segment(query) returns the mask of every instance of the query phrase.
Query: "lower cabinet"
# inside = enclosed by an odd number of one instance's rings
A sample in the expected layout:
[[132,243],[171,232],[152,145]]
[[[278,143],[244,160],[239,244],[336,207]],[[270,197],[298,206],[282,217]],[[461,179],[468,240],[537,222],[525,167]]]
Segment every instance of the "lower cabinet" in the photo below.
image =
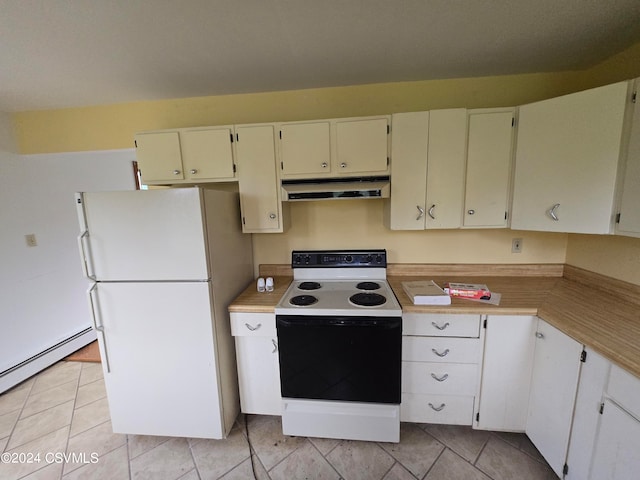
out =
[[536,339],[530,390],[526,431],[527,435],[557,475],[562,478],[567,454],[579,376],[583,346],[562,332],[539,318],[535,335]]
[[567,459],[567,472],[564,478],[568,480],[586,480],[589,476],[589,471],[600,418],[600,410],[603,394],[606,389],[611,365],[609,361],[589,348],[585,347],[586,356],[581,368],[580,377],[576,399]]
[[401,422],[413,422],[466,425],[472,425],[479,373],[478,368],[481,355],[481,343],[479,337],[480,315],[472,315],[404,314],[403,319],[402,384]]
[[605,397],[600,409],[601,413],[599,426],[592,457],[592,464],[589,479],[596,480],[605,479],[618,480],[638,478],[640,470],[640,379],[630,374],[616,366],[612,366]]
[[275,314],[271,313],[245,313],[231,312],[231,330],[235,340],[241,410],[243,413],[271,415],[281,415],[282,405],[280,386],[279,366]]
[[478,414],[475,425],[477,429],[519,432],[524,432],[526,428],[529,400],[531,374],[532,372],[538,318],[534,316],[488,315],[485,324],[485,340]]

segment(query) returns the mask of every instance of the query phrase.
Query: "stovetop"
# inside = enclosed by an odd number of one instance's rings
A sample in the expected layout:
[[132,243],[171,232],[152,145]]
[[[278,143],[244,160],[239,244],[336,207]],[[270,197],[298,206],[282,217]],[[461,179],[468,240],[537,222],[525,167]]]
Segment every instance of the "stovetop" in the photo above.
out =
[[292,256],[292,266],[294,274],[294,280],[275,308],[276,315],[334,315],[357,316],[401,316],[401,308],[392,290],[386,280],[386,250],[363,250],[333,251],[293,251]]

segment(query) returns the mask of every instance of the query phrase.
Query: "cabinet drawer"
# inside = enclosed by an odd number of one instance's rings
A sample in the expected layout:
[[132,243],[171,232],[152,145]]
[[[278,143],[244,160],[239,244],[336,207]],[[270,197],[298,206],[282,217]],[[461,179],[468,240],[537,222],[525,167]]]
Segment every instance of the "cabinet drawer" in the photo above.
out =
[[254,313],[230,312],[231,330],[233,336],[262,336],[277,337],[276,329],[275,314],[269,313]]
[[434,395],[403,393],[400,411],[400,415],[401,421],[410,422],[462,425],[472,425],[474,402],[474,396]]
[[425,362],[402,362],[402,392],[412,393],[431,394],[475,395],[477,386],[477,364],[464,364]]
[[422,314],[409,313],[403,315],[403,334],[417,336],[437,336],[460,337],[479,337],[480,319],[480,315],[444,315]]
[[464,363],[479,363],[479,358],[480,346],[479,339],[463,338],[431,337],[403,336],[402,341],[402,360],[406,361],[431,362]]
[[630,413],[640,420],[640,379],[629,373],[625,370],[615,365],[612,365],[607,392],[609,396]]

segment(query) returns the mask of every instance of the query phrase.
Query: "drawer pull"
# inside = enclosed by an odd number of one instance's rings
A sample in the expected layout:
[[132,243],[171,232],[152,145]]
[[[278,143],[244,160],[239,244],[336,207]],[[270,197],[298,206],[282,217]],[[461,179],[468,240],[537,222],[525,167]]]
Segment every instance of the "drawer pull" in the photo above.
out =
[[441,326],[439,325],[435,322],[431,322],[433,326],[439,330],[445,330],[450,324],[451,323],[447,322],[443,325]]
[[435,407],[430,401],[428,404],[433,410],[438,412],[444,409],[446,405],[447,404],[443,403],[438,407]]
[[441,382],[445,381],[448,377],[448,374],[446,373],[443,375],[439,377],[434,373],[431,373],[431,377],[436,380],[436,381]]
[[432,349],[432,352],[436,355],[440,357],[444,357],[449,353],[449,349],[445,349],[443,352],[439,352],[435,349]]
[[274,348],[272,352],[272,353],[276,353],[278,351],[278,347],[277,343],[275,339],[272,339],[272,343],[274,347]]
[[255,331],[259,329],[262,326],[261,323],[258,323],[255,327],[250,325],[251,324],[245,323],[246,328],[250,330],[251,331]]

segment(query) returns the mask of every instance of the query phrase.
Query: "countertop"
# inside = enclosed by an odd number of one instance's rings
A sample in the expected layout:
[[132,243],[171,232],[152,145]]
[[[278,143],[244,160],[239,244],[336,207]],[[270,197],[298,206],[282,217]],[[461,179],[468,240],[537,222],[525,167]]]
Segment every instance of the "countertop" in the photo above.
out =
[[[640,378],[640,287],[565,265],[561,275],[548,275],[538,272],[534,276],[525,275],[470,275],[460,272],[447,276],[412,271],[410,275],[397,274],[389,275],[387,279],[400,303],[404,312],[444,314],[468,313],[494,315],[536,315],[562,331],[580,343],[586,345],[636,376]],[[486,283],[493,292],[501,293],[502,297],[499,306],[454,298],[450,306],[418,306],[413,304],[403,291],[401,281],[432,279],[441,286],[446,282]],[[230,312],[272,312],[292,280],[290,275],[274,276],[275,290],[269,293],[257,293],[254,281],[229,307]]]

